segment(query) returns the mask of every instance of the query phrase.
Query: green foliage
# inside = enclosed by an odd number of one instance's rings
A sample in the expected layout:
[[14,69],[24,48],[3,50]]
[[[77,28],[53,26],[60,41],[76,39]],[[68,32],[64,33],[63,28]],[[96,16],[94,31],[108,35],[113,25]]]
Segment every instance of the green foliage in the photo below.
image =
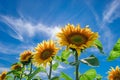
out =
[[88,65],[89,66],[99,66],[99,62],[97,58],[93,55],[92,55],[88,57],[80,60],[81,62]]
[[99,74],[98,73],[95,80],[102,80],[102,76]]
[[58,68],[59,64],[60,63],[56,62],[52,65],[52,69],[55,70]]
[[79,64],[81,62],[88,65],[89,66],[99,66],[99,62],[97,58],[93,55],[92,55],[88,57],[80,60],[77,62],[70,62],[69,64],[73,66],[75,66]]
[[66,80],[72,80],[72,78],[63,72],[62,71],[60,77]]
[[12,70],[7,73],[7,74],[10,79],[10,76],[8,75],[12,74],[17,77],[20,78],[20,73],[21,75],[22,71],[16,70]]
[[34,76],[36,77],[35,78],[31,80],[43,80],[38,76]]
[[61,79],[57,76],[56,76],[51,79],[52,80],[59,80]]
[[67,60],[68,59],[70,55],[70,51],[68,50],[63,50],[61,56],[61,57],[63,60]]
[[30,76],[28,80],[31,80],[37,73],[42,72],[46,72],[46,70],[42,67],[38,67]]
[[67,64],[68,64],[68,59],[70,55],[71,52],[68,50],[63,50],[61,54],[61,56],[56,56],[56,60],[61,61],[59,62],[63,62]]
[[72,62],[68,63],[72,66],[75,66],[79,64],[81,62],[79,61],[77,62]]
[[85,75],[81,75],[79,80],[89,80],[89,77]]
[[104,54],[103,49],[102,42],[101,44],[100,40],[95,40],[94,43],[101,53]]
[[6,80],[13,80],[13,77],[11,75],[7,75],[6,78]]
[[114,60],[120,57],[120,38],[114,46],[110,53],[109,58],[108,56],[108,61]]
[[61,61],[61,56],[55,56],[56,60]]
[[79,80],[94,80],[97,74],[95,69],[91,69],[87,71],[83,74],[81,75],[80,76]]
[[[52,56],[52,60],[56,59],[55,60],[56,62],[53,64],[52,65],[52,61],[50,65],[49,64],[49,69],[51,70],[48,70],[49,72],[46,71],[44,67],[44,66],[40,65],[42,66],[35,68],[35,66],[32,66],[32,61],[30,60],[26,62],[19,62],[14,64],[21,64],[24,66],[19,68],[18,68],[15,70],[9,71],[7,74],[7,80],[14,80],[12,79],[16,78],[16,80],[21,79],[26,80],[24,79],[29,80],[42,80],[40,74],[40,77],[36,75],[41,72],[42,72],[46,73],[49,80],[62,80],[60,79],[67,80],[73,80],[70,76],[63,72],[60,73],[60,76],[53,76],[51,79],[52,71],[53,70],[57,70],[58,66],[59,68],[59,63],[60,62],[64,62],[64,63],[68,64],[68,62],[71,66],[74,66],[76,71],[75,70],[76,74],[75,72],[76,78],[77,79],[79,75],[79,80],[102,80],[102,76],[98,74],[97,73],[95,69],[90,69],[84,73],[82,74],[80,74],[78,65],[80,64],[78,63],[83,63],[88,65],[89,66],[99,66],[99,63],[98,58],[93,55],[90,55],[89,57],[78,60],[79,58],[79,56],[75,54],[77,53],[76,49],[72,48],[69,49],[71,50],[64,50],[62,51],[60,56],[54,55],[56,56]],[[120,38],[117,43],[115,45],[108,58],[108,60],[113,60],[119,57],[120,57]],[[99,49],[100,53],[104,54],[103,49],[103,47],[100,41],[99,40],[95,40],[94,43],[95,46]],[[75,58],[75,62],[71,62],[69,63],[68,61],[68,57],[69,59],[71,52]],[[46,61],[47,61],[46,58],[42,58],[43,62]],[[80,49],[81,53],[85,50],[84,49]],[[51,57],[51,55],[47,55],[47,57]],[[30,73],[25,73],[25,71],[27,71]],[[34,62],[34,57],[33,58],[33,64]],[[44,45],[47,46],[47,45],[48,44]],[[41,45],[40,48],[42,48]],[[41,56],[42,55],[38,56],[41,57]],[[86,47],[85,45],[84,47]],[[34,51],[32,52],[34,53]],[[34,54],[32,55],[34,56]],[[58,63],[57,61],[59,61]]]
[[10,70],[12,71],[7,72],[7,76],[8,75],[14,72],[14,70]]

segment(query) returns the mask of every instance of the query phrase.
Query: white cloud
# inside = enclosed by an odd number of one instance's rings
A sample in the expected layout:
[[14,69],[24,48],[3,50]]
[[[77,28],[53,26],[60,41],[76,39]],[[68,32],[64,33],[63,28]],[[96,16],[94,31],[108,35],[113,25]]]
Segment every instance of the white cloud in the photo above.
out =
[[19,45],[9,44],[5,43],[7,44],[0,43],[0,52],[8,54],[11,53],[20,53],[20,52],[25,50],[27,49],[31,49],[33,50],[36,45],[34,47],[34,42],[32,42],[32,38],[34,41],[34,39],[36,35],[40,36],[41,39],[42,37],[46,36],[50,39],[54,39],[55,41],[56,37],[56,34],[59,30],[60,32],[60,27],[58,26],[49,27],[40,23],[34,24],[34,23],[29,21],[22,18],[17,18],[6,16],[0,16],[1,18],[0,20],[6,24],[8,25],[9,30],[4,30],[5,32],[6,33],[12,37],[21,41],[23,42]]
[[11,70],[10,69],[6,67],[0,67],[0,72],[7,71]]
[[100,27],[103,31],[104,29],[104,38],[103,39],[104,43],[107,43],[107,49],[111,49],[111,48],[113,45],[113,41],[114,37],[109,27],[108,28],[109,23],[111,23],[116,19],[120,17],[120,0],[113,0],[111,3],[106,5],[107,6],[103,12],[103,16],[102,21],[100,25]]
[[120,0],[113,0],[113,1],[107,4],[106,5],[102,14],[103,14],[102,18],[99,16],[98,15],[95,9],[91,4],[90,2],[86,2],[86,3],[90,9],[94,16],[97,23],[96,23],[99,27],[99,32],[103,33],[100,35],[100,37],[103,42],[103,44],[105,44],[107,45],[104,45],[104,49],[107,50],[105,49],[110,50],[113,44],[113,40],[114,38],[113,34],[108,25],[110,24],[108,23],[111,23],[116,19],[120,17]]
[[111,3],[107,5],[107,7],[103,13],[103,22],[107,22],[111,23],[113,21],[117,18],[120,17],[120,0],[113,0],[113,2],[111,2]]
[[25,50],[29,50],[27,49],[32,50],[34,49],[34,46],[32,45],[23,44],[19,45],[15,46],[17,45],[8,44],[4,44],[0,43],[1,48],[0,46],[0,52],[7,54],[18,54],[24,51]]
[[[51,77],[60,76],[60,73],[63,72],[64,72],[64,70],[72,68],[67,65],[63,63],[59,63],[59,65],[57,69],[58,70],[52,70],[52,72]],[[50,67],[49,64],[46,68],[47,74],[46,73],[42,73],[36,74],[39,76],[43,79],[46,80],[48,80],[47,75],[49,72]],[[56,61],[51,62],[54,64]]]
[[50,33],[52,33],[50,35],[52,39],[56,39],[56,33],[59,32],[61,31],[59,30],[61,30],[59,26],[55,26],[53,29],[52,28]]
[[12,37],[21,41],[26,41],[30,39],[31,38],[32,38],[36,35],[42,35],[40,34],[41,32],[45,34],[44,36],[48,36],[50,38],[55,39],[55,36],[56,32],[60,31],[60,27],[58,26],[51,26],[49,27],[39,22],[40,23],[35,24],[29,21],[24,19],[25,18],[17,18],[6,16],[1,16],[2,20],[0,21],[3,21],[6,25],[7,23],[8,27],[13,31],[7,33]]

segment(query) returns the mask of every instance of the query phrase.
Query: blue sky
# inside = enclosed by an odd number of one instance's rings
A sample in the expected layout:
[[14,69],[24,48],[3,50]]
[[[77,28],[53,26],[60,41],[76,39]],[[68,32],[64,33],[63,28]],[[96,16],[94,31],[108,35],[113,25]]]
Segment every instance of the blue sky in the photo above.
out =
[[[110,66],[114,66],[119,65],[120,67],[119,60],[119,59],[116,60],[111,62],[107,62],[106,59],[109,54],[109,53],[113,46],[120,37],[120,30],[119,32],[120,26],[120,0],[69,0],[11,0],[13,1],[7,0],[0,0],[0,72],[4,70],[8,70],[12,63],[16,62],[18,60],[19,56],[20,53],[27,49],[31,49],[32,50],[37,44],[43,40],[53,39],[57,39],[56,38],[55,36],[56,32],[60,31],[60,28],[69,23],[76,25],[79,24],[83,27],[88,24],[90,28],[94,31],[99,33],[101,42],[102,42],[106,55],[98,54],[100,53],[96,49],[92,49],[87,52],[89,53],[83,54],[79,57],[81,58],[86,57],[90,55],[92,53],[99,58],[100,63],[100,67],[97,67],[97,72],[104,76],[105,76],[107,75],[107,71],[109,70]],[[90,68],[90,67],[87,66],[83,64],[82,63],[79,71],[84,72]],[[74,69],[70,68],[65,72],[72,76],[73,75],[69,73],[72,73],[73,70]],[[104,77],[103,80],[108,80]],[[64,67],[62,66],[61,70]]]

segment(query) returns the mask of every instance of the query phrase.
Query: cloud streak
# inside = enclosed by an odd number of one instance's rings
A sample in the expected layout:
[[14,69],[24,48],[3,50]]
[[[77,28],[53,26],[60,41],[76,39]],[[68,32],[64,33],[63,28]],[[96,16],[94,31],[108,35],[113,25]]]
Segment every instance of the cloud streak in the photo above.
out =
[[[34,49],[34,45],[32,45],[22,44],[18,46],[10,44],[4,44],[0,43],[0,52],[6,54],[18,54],[25,50],[29,50],[27,49],[33,50]],[[7,45],[7,46],[6,47],[6,45]]]
[[113,45],[113,41],[114,37],[109,27],[108,28],[109,23],[111,23],[116,19],[120,17],[120,10],[119,12],[120,8],[120,0],[113,0],[110,4],[106,5],[106,7],[104,11],[103,12],[103,16],[102,21],[100,25],[100,27],[102,30],[106,30],[104,32],[104,38],[103,39],[106,44],[107,42],[107,49],[111,49],[112,46],[110,45]]
[[10,36],[21,41],[26,41],[28,39],[32,38],[36,35],[40,35],[40,33],[44,33],[45,35],[43,36],[48,36],[50,38],[55,39],[55,36],[56,32],[60,31],[60,27],[58,26],[53,26],[49,27],[45,25],[43,25],[43,24],[39,22],[40,23],[35,24],[23,18],[17,18],[6,16],[2,16],[1,15],[2,19],[1,22],[2,20],[5,24],[9,25],[8,26],[12,31],[8,33]]
[[100,37],[103,42],[103,44],[107,44],[104,46],[104,49],[110,50],[113,44],[113,41],[114,37],[112,32],[108,26],[110,22],[111,23],[116,19],[120,17],[120,0],[113,0],[113,1],[109,3],[106,5],[102,14],[102,18],[100,18],[100,17],[97,13],[93,6],[92,6],[90,2],[86,2],[86,3],[90,9],[94,16],[97,24],[99,27],[99,32],[101,33],[101,37]]
[[112,2],[108,5],[107,6],[104,12],[103,13],[103,22],[107,22],[110,23],[116,19],[116,18],[120,17],[120,0],[113,0],[113,2]]
[[10,69],[6,67],[0,67],[0,72],[7,71],[11,70]]

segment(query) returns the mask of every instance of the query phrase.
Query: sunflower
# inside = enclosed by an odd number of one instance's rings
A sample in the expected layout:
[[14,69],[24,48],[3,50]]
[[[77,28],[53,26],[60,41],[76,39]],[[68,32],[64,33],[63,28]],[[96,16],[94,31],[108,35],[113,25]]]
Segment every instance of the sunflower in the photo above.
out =
[[111,80],[120,80],[120,69],[117,65],[116,69],[112,68],[111,69],[108,73],[109,73],[108,79]]
[[24,52],[20,54],[20,60],[22,63],[26,63],[25,64],[30,62],[32,57],[32,51],[29,50],[25,50]]
[[7,74],[7,73],[8,72],[4,71],[0,74],[0,80],[7,80],[5,79]]
[[35,49],[35,53],[33,57],[33,61],[36,66],[40,66],[38,65],[42,64],[45,66],[47,66],[45,65],[51,61],[53,56],[55,56],[59,49],[55,46],[55,43],[51,40],[49,41],[43,41],[42,43],[38,44],[36,48]]
[[21,70],[22,66],[22,64],[18,63],[16,63],[11,66],[11,70]]
[[69,24],[64,27],[66,28],[62,28],[61,31],[62,32],[57,33],[57,37],[59,38],[59,42],[61,46],[67,46],[67,49],[75,49],[77,51],[78,55],[80,55],[80,51],[85,49],[86,48],[87,48],[93,45],[94,41],[98,38],[98,33],[96,33],[92,32],[90,28],[86,27],[85,28],[81,28],[80,25],[77,25],[76,27],[73,25]]

